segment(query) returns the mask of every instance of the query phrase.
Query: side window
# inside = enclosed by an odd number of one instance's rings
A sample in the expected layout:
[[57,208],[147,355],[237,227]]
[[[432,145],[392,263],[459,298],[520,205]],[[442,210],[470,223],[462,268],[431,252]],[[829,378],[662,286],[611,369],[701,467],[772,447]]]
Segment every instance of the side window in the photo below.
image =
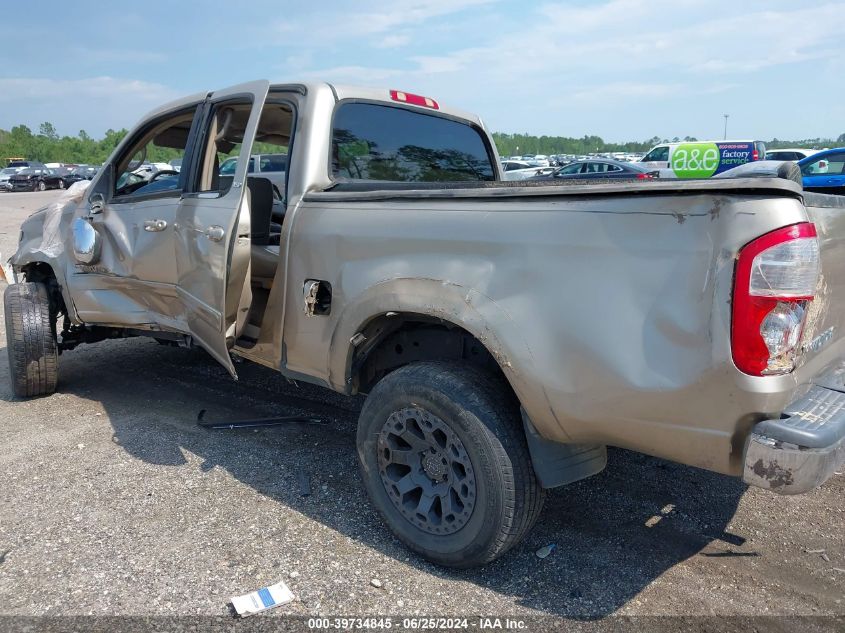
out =
[[606,164],[606,171],[609,172],[619,172],[623,171],[622,168],[616,165],[608,164]]
[[[204,132],[204,145],[199,167],[199,179],[196,190],[200,192],[217,192],[222,195],[228,192],[232,185],[240,152],[241,142],[253,105],[247,102],[230,102],[217,105],[211,113]],[[254,160],[250,158],[250,171],[254,166]]]
[[[196,190],[202,192],[219,192],[222,196],[231,188],[241,150],[241,146],[252,107],[250,103],[230,102],[217,105],[212,113],[205,132],[198,182]],[[282,157],[286,160],[293,124],[293,109],[288,105],[277,103],[268,103],[263,106],[253,147],[254,154],[248,160],[248,187],[252,187],[256,178],[261,179],[258,169],[264,170],[265,158]],[[284,173],[265,176],[279,189],[284,190]],[[262,154],[266,151],[275,153]]]
[[581,169],[582,165],[579,163],[575,163],[562,168],[560,171],[561,174],[570,175],[579,173]]
[[802,171],[802,175],[823,175],[831,172],[830,167],[830,161],[836,159],[835,155],[818,159],[803,166]]
[[184,158],[185,151],[197,108],[193,107],[177,113],[169,115],[150,124],[140,131],[129,145],[127,151],[117,160],[115,172],[117,176],[113,193],[116,199],[152,194],[158,194],[179,196],[184,189],[185,184],[179,173],[172,168],[168,161]]
[[283,154],[265,154],[260,157],[260,172],[277,172],[286,171],[287,159],[287,155]]
[[482,133],[469,125],[443,117],[392,106],[361,103],[342,103],[336,111],[333,128],[332,147],[332,175],[336,178],[363,180],[411,182],[462,181],[492,181],[495,177],[492,161]]
[[669,161],[669,146],[661,146],[655,148],[645,157],[643,159],[644,162],[659,161]]

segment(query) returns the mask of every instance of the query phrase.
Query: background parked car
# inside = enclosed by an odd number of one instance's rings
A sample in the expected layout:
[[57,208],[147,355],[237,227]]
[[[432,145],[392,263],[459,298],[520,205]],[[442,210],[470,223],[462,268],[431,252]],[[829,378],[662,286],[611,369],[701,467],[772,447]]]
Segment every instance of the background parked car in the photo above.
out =
[[11,191],[10,177],[16,174],[24,168],[22,167],[7,167],[0,170],[0,191]]
[[702,141],[671,143],[665,143],[655,146],[640,161],[640,165],[654,169],[671,169],[677,178],[707,178],[746,163],[765,159],[766,152],[765,142],[752,140],[721,140],[717,141]]
[[805,190],[827,193],[845,194],[845,148],[837,148],[819,152],[797,162],[802,174],[803,186]]
[[815,154],[821,150],[796,148],[786,148],[782,149],[766,150],[766,160],[794,161],[798,161]]
[[[282,191],[285,187],[286,171],[288,159],[288,154],[255,154],[251,155],[248,165],[248,175],[254,175],[259,172],[263,178],[267,178]],[[220,176],[227,177],[233,177],[237,162],[237,156],[233,156],[224,160],[221,164],[219,170]]]
[[62,178],[65,187],[69,187],[76,182],[83,180],[92,180],[98,170],[96,167],[86,166],[79,166],[63,176]]
[[527,162],[510,160],[502,163],[503,177],[505,181],[523,180],[540,175],[544,172],[550,171],[551,168],[544,168],[533,166]]
[[637,164],[609,159],[587,159],[575,161],[557,169],[549,174],[532,177],[528,180],[594,179],[646,179],[657,178],[658,171],[650,169]]
[[43,191],[47,189],[63,189],[65,185],[62,177],[50,169],[37,167],[28,167],[15,174],[10,177],[11,190],[16,192],[19,191]]

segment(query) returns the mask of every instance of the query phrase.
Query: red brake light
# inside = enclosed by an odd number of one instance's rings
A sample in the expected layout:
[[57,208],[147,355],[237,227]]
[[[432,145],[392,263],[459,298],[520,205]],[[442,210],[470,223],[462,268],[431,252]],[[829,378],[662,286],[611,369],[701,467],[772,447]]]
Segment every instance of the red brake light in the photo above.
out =
[[752,153],[752,161],[758,161],[759,159],[759,154],[758,150],[754,149]]
[[638,173],[636,177],[638,179],[642,180],[649,179],[653,179],[654,177],[655,176],[651,173]]
[[789,373],[794,367],[808,307],[814,296],[820,273],[819,248],[815,226],[810,223],[801,223],[779,229],[754,240],[741,249],[735,270],[733,299],[731,344],[734,364],[745,373],[757,376]]
[[438,110],[439,106],[437,102],[431,98],[396,90],[390,90],[390,96],[392,100],[399,102]]

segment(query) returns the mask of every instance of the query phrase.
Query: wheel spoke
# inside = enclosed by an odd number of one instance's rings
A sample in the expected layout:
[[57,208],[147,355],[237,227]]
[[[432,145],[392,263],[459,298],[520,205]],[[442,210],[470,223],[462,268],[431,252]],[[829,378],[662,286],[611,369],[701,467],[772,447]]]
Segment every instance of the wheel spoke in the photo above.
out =
[[426,438],[420,438],[414,433],[407,430],[398,436],[410,445],[416,451],[423,451],[429,449],[431,445]]
[[406,450],[390,449],[390,462],[392,463],[399,464],[411,467],[416,467],[419,463],[418,453],[413,450]]
[[400,494],[403,495],[418,487],[418,484],[414,481],[412,477],[413,473],[409,473],[403,477],[398,481],[395,484]]
[[[428,515],[434,502],[437,497],[434,494],[426,492],[421,497],[416,509],[416,512],[428,517]],[[441,501],[442,504],[442,498]]]

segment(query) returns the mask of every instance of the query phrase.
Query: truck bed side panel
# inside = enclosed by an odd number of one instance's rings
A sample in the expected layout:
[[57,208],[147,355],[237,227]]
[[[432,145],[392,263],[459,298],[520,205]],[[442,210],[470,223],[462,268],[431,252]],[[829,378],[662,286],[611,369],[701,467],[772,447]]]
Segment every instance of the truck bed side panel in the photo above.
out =
[[[742,245],[774,228],[807,220],[806,210],[795,195],[690,192],[673,195],[599,197],[575,196],[513,200],[463,200],[305,201],[292,228],[297,247],[290,261],[288,306],[300,306],[302,280],[319,278],[333,284],[333,311],[329,317],[308,318],[298,309],[287,310],[285,333],[288,370],[319,376],[342,390],[350,339],[367,319],[389,310],[422,312],[460,324],[484,342],[499,362],[539,432],[558,441],[606,442],[723,472],[737,473],[745,431],[763,414],[781,411],[796,388],[796,376],[760,379],[742,375],[732,364],[730,348],[730,302],[735,256]],[[837,332],[825,349],[825,356],[841,355],[843,348]]]

